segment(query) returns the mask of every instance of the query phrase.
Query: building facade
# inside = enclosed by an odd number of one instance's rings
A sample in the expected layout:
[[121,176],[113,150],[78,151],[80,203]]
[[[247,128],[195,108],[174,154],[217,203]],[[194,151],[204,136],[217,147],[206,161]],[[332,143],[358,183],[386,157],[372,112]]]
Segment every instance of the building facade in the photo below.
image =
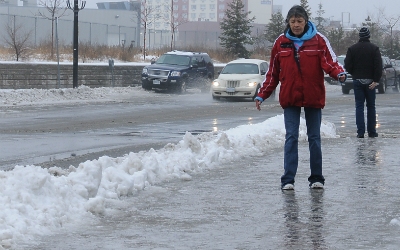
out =
[[[85,8],[79,12],[79,42],[91,44],[114,46],[128,46],[143,47],[143,41],[149,49],[165,47],[171,44],[172,36],[171,23],[175,27],[174,42],[176,48],[200,45],[215,48],[219,48],[220,24],[232,0],[133,0],[117,2],[97,2],[97,9]],[[1,34],[6,34],[6,25],[12,27],[22,25],[25,32],[31,33],[30,39],[31,45],[37,45],[49,39],[51,32],[51,19],[38,15],[38,12],[46,13],[46,7],[38,6],[36,0],[0,0],[0,23],[7,24],[0,27]],[[245,11],[250,11],[250,18],[255,16],[253,34],[261,34],[271,17],[273,0],[243,0]],[[72,44],[73,35],[73,11],[67,9],[64,15],[60,16],[58,20],[59,40],[61,44]],[[146,40],[143,36],[143,13],[151,9],[151,13],[147,17],[149,22],[146,28]],[[5,45],[2,40],[0,44]]]
[[[142,14],[147,11],[152,13],[148,17],[147,23],[148,33],[152,38],[157,48],[157,40],[161,45],[166,32],[171,32],[171,26],[175,28],[176,45],[186,47],[190,45],[198,45],[202,46],[211,44],[217,46],[219,43],[219,37],[221,33],[220,22],[224,19],[226,11],[233,0],[140,0],[142,5]],[[242,0],[245,7],[244,11],[250,12],[249,18],[255,18],[253,25],[252,32],[255,36],[263,33],[266,25],[270,21],[273,11],[273,0]]]

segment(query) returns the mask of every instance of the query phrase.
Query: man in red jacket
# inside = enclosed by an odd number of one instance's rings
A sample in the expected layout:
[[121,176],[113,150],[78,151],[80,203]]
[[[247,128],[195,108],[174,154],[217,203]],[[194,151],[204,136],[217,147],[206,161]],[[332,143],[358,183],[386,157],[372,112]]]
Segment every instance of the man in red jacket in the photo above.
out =
[[270,96],[280,82],[281,84],[279,96],[280,104],[284,110],[284,120],[286,133],[284,151],[284,173],[281,178],[281,190],[293,190],[298,164],[298,142],[301,108],[304,108],[309,146],[311,175],[308,179],[310,188],[323,188],[325,183],[322,173],[322,156],[320,130],[322,115],[322,109],[325,105],[325,98],[324,71],[333,78],[343,82],[346,78],[345,71],[339,64],[327,38],[318,32],[314,24],[308,20],[307,12],[300,5],[295,5],[289,11],[286,18],[287,26],[283,34],[278,37],[272,48],[269,70],[255,100],[257,109],[260,110],[261,103]]

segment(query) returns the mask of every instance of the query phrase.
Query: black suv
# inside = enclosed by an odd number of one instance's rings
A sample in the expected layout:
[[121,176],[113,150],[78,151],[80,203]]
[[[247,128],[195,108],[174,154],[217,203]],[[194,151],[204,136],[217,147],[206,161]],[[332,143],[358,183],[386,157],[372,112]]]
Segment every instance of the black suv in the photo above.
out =
[[214,76],[214,65],[207,53],[176,51],[166,53],[161,56],[154,62],[150,65],[143,68],[142,75],[142,87],[147,90],[150,90],[154,88],[159,89],[163,89],[174,90],[180,93],[186,92],[186,88],[198,88],[205,92],[210,90],[211,83]]

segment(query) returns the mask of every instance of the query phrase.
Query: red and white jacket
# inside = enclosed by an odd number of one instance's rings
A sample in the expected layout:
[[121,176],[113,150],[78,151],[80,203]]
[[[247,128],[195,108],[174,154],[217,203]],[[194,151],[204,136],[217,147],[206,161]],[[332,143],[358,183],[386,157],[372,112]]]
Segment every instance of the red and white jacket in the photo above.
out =
[[324,71],[337,81],[339,74],[345,72],[342,66],[338,64],[336,56],[327,38],[318,32],[312,39],[304,41],[303,45],[296,51],[293,42],[283,34],[275,41],[271,54],[269,69],[258,93],[258,96],[264,100],[269,97],[278,84],[281,83],[279,97],[280,105],[284,108],[292,106],[304,107],[321,108],[325,107],[325,98]]

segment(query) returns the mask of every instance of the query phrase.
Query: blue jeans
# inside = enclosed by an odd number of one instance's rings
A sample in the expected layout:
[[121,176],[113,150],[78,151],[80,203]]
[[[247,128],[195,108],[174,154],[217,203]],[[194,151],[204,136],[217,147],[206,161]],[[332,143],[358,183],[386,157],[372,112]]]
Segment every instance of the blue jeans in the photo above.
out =
[[[281,182],[282,186],[289,183],[294,184],[298,166],[298,144],[300,120],[301,107],[288,107],[284,109],[284,120],[286,132],[284,150],[284,173],[281,178]],[[317,108],[309,108],[305,107],[304,109],[306,122],[310,156],[310,166],[311,174],[308,179],[309,183],[320,182],[324,184],[325,180],[322,174],[322,156],[320,130],[322,115],[321,109]]]
[[366,134],[365,133],[364,108],[364,103],[366,103],[367,111],[367,130],[369,134],[376,133],[376,110],[375,105],[376,93],[375,89],[369,89],[368,84],[362,84],[357,80],[353,80],[355,101],[356,115],[357,134],[362,135]]

